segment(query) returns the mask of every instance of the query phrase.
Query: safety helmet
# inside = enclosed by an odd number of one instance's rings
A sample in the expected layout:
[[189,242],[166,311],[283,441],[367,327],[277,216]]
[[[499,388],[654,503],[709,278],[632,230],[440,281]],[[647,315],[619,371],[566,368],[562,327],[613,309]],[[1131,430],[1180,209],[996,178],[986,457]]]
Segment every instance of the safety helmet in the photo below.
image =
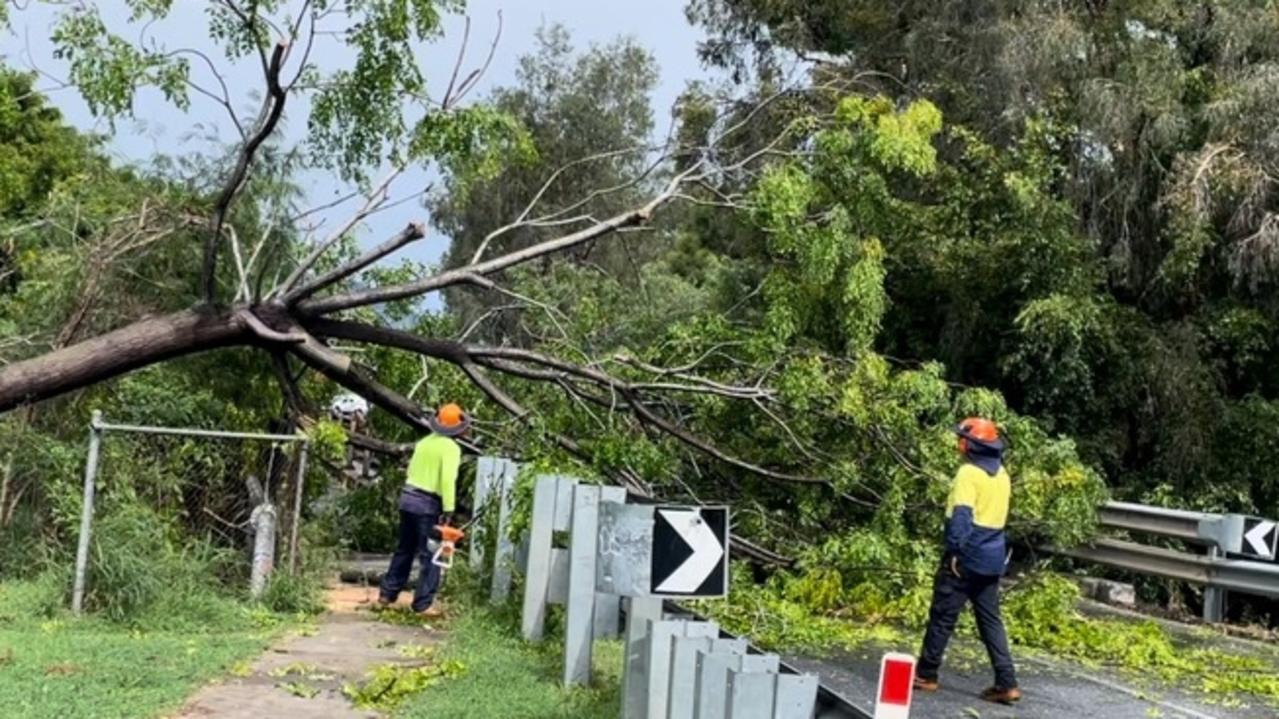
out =
[[954,432],[960,437],[959,448],[961,452],[967,452],[969,442],[981,445],[986,448],[997,451],[1002,451],[1005,446],[997,427],[991,420],[978,417],[970,417],[963,420],[954,428]]
[[430,428],[434,433],[450,437],[455,437],[460,435],[468,429],[471,423],[471,419],[457,403],[449,403],[441,406],[429,421]]

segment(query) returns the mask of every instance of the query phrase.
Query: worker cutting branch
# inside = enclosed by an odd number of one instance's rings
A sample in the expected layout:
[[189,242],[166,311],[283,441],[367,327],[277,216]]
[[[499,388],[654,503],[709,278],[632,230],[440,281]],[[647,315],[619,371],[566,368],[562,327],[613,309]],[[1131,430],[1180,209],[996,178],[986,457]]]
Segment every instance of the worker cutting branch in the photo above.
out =
[[399,500],[400,523],[398,545],[380,587],[379,605],[393,605],[409,579],[415,556],[420,563],[420,573],[412,604],[413,611],[428,617],[440,616],[441,612],[433,604],[439,587],[441,567],[434,562],[427,540],[441,538],[437,525],[449,526],[455,507],[456,486],[461,458],[461,449],[456,439],[466,435],[472,420],[457,404],[445,404],[429,421],[431,433],[417,443],[408,467],[406,481]]
[[942,564],[935,576],[929,620],[916,672],[915,689],[931,693],[939,688],[938,675],[944,653],[964,604],[972,602],[979,634],[994,670],[995,684],[980,695],[988,701],[1012,705],[1021,698],[999,604],[999,582],[1007,563],[1005,528],[1009,509],[1011,482],[1002,460],[1005,446],[994,423],[987,419],[967,418],[957,426],[958,448],[965,461],[954,478],[946,508],[945,547]]

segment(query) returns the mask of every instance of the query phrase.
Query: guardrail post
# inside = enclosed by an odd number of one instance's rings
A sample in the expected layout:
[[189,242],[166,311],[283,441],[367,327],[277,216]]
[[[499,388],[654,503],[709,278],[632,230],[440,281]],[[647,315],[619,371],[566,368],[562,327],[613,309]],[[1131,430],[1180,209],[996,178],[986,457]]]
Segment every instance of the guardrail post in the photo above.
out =
[[565,653],[563,683],[568,686],[589,684],[590,679],[596,591],[595,584],[599,504],[601,497],[600,487],[580,484],[573,488],[573,502],[568,577],[568,593],[565,617]]
[[776,678],[776,686],[774,707],[772,719],[812,719],[815,708],[819,683],[817,676],[809,674],[778,674]]
[[536,641],[542,638],[546,613],[551,571],[552,532],[555,517],[556,495],[559,484],[557,477],[543,476],[536,479],[531,519],[529,552],[524,581],[524,592],[522,618],[522,633],[525,640]]
[[729,669],[727,680],[728,707],[727,719],[772,719],[775,696],[775,674],[765,672],[741,671]]
[[[1224,620],[1225,590],[1210,584],[1204,587],[1203,599],[1204,603],[1202,616],[1204,621],[1208,623],[1219,623]],[[1215,561],[1220,558],[1220,552],[1216,546],[1211,546],[1208,552],[1209,559]]]
[[[616,638],[620,635],[621,627],[621,599],[619,595],[596,591],[595,600],[593,635],[595,639],[607,639]],[[606,502],[624,504],[626,500],[626,489],[619,487],[600,487],[600,499],[601,505]],[[592,542],[598,552],[598,535]],[[597,581],[593,577],[591,581],[593,589]]]
[[[490,602],[497,605],[507,600],[510,590],[512,573],[515,562],[515,546],[509,535],[512,509],[512,504],[518,466],[509,460],[500,460],[500,474],[497,480],[498,504],[499,517],[497,525],[496,545],[494,555]],[[494,501],[490,496],[489,501]]]

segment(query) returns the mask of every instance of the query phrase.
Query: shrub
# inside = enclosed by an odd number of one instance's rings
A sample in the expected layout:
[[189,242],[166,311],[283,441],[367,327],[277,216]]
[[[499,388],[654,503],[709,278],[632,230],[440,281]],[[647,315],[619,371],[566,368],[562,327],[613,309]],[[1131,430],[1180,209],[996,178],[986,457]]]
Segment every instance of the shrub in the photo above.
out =
[[237,552],[219,548],[199,539],[180,542],[175,527],[153,511],[136,504],[124,503],[101,513],[95,525],[85,607],[113,621],[125,622],[156,614],[152,609],[165,608],[162,614],[210,619],[210,612],[221,614],[221,609],[212,609],[210,594],[227,596],[222,580],[242,575],[242,563]]

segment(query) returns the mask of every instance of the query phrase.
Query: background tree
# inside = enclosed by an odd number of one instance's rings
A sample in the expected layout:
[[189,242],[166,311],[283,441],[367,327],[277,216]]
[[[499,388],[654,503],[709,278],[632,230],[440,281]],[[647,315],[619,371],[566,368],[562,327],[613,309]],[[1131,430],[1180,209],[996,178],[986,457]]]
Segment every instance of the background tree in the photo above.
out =
[[[1126,496],[1257,512],[1279,500],[1263,464],[1248,466],[1233,457],[1239,428],[1265,435],[1276,395],[1275,222],[1273,117],[1256,109],[1274,101],[1276,58],[1273,7],[1246,1],[1066,3],[890,3],[843,0],[820,3],[693,0],[687,12],[709,32],[703,56],[747,76],[774,77],[798,57],[816,64],[818,74],[854,78],[904,103],[925,96],[967,132],[938,147],[957,189],[927,202],[949,210],[939,216],[968,236],[962,242],[922,243],[913,251],[888,253],[889,310],[880,346],[896,357],[943,360],[952,381],[999,386],[1016,406],[1079,438],[1084,453]],[[1005,223],[1008,209],[1026,218],[1020,229]]]
[[[446,267],[462,266],[488,254],[525,248],[636,204],[656,183],[646,170],[652,160],[654,122],[649,100],[659,72],[651,56],[629,39],[574,55],[568,31],[559,25],[538,30],[539,51],[520,60],[515,86],[497,89],[485,104],[519,121],[528,132],[537,159],[522,163],[507,163],[492,177],[479,180],[454,175],[429,204],[433,224],[452,240],[444,261]],[[472,336],[500,340],[514,329],[514,323],[500,315],[516,310],[511,298],[500,293],[453,290],[445,293],[449,307],[467,326],[485,317]],[[635,265],[654,253],[649,243],[589,243],[573,250],[567,257],[611,274],[633,276]],[[538,262],[538,271],[550,271],[550,257]]]

